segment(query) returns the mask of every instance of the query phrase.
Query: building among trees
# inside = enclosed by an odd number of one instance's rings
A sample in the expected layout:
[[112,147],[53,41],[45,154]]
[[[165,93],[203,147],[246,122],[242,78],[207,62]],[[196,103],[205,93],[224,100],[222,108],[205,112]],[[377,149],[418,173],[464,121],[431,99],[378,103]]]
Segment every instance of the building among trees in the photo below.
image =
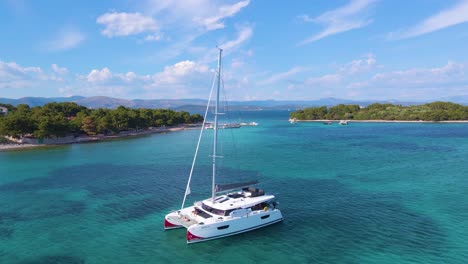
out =
[[0,107],[0,114],[4,115],[8,114],[8,108],[1,106]]

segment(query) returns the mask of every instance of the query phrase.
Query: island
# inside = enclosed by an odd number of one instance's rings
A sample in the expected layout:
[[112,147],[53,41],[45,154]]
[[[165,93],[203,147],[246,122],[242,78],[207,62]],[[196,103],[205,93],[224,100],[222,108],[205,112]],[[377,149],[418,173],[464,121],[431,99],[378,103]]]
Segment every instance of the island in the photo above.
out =
[[306,121],[324,121],[345,120],[367,122],[446,122],[450,121],[457,122],[468,122],[468,106],[447,102],[433,102],[427,104],[407,106],[375,103],[364,107],[357,105],[349,105],[341,104],[331,107],[324,106],[307,108],[290,113],[290,119],[295,122]]
[[157,133],[183,129],[187,126],[192,126],[203,121],[203,117],[198,114],[193,114],[183,111],[176,111],[168,109],[154,109],[142,108],[134,109],[120,106],[115,109],[98,108],[92,109],[70,102],[58,103],[54,102],[30,108],[26,103],[15,106],[8,104],[0,104],[4,111],[0,112],[0,149],[21,148],[44,145],[66,144],[100,140],[105,139]]

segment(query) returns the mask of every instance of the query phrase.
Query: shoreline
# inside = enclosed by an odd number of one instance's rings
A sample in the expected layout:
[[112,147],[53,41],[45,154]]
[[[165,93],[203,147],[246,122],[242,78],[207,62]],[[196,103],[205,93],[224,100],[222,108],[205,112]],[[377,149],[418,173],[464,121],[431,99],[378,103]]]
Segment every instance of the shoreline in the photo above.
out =
[[0,152],[4,151],[17,150],[29,149],[41,147],[48,147],[53,146],[74,144],[96,142],[131,137],[135,137],[153,134],[162,133],[175,132],[177,131],[194,129],[200,125],[191,125],[189,126],[181,126],[165,128],[158,128],[139,131],[128,132],[120,133],[116,135],[105,135],[87,136],[83,136],[77,137],[71,140],[59,143],[49,144],[41,144],[19,143],[0,143]]
[[[458,120],[438,121],[434,121],[414,120],[343,120],[348,122],[349,123],[355,122],[356,123],[468,123],[468,120]],[[329,120],[325,119],[315,120],[307,120],[289,119],[289,122],[327,122],[338,123],[342,120]]]

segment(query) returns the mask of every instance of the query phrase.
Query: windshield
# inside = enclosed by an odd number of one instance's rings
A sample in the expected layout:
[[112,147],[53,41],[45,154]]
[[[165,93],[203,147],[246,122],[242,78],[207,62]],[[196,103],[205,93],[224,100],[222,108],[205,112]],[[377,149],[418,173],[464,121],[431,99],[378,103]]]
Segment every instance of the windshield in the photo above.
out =
[[209,206],[203,203],[202,204],[202,209],[204,209],[204,210],[213,214],[224,216],[224,211],[222,210],[216,209]]

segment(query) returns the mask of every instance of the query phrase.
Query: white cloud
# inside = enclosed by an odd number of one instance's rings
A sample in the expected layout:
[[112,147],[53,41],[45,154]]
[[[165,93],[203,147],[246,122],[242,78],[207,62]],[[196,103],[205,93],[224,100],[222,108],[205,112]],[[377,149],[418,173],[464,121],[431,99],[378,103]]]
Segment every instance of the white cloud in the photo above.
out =
[[304,14],[302,15],[300,15],[296,16],[296,19],[302,22],[310,23],[311,22],[315,22],[315,20],[308,15]]
[[100,70],[96,69],[91,70],[91,72],[86,76],[80,76],[81,79],[85,79],[88,82],[94,84],[116,84],[131,83],[139,81],[149,81],[150,77],[147,75],[138,75],[133,72],[121,73],[112,73],[108,67],[105,67]]
[[139,13],[111,12],[113,13],[106,13],[98,17],[96,23],[104,25],[105,28],[100,32],[105,36],[110,37],[121,36],[125,36],[139,34],[145,32],[155,32],[159,30],[159,28],[155,20],[151,17],[145,16]]
[[361,96],[366,96],[370,98],[390,99],[388,98],[415,100],[439,100],[446,97],[455,96],[466,93],[468,78],[468,65],[466,64],[449,61],[448,63],[440,67],[428,68],[412,68],[404,70],[377,73],[368,79],[363,78],[353,82],[349,82],[347,86],[347,90]]
[[[141,3],[139,7],[146,15],[156,19],[160,29],[156,32],[152,32],[142,41],[165,41],[169,44],[158,49],[152,56],[145,58],[153,60],[156,59],[166,61],[171,61],[182,54],[189,54],[190,57],[200,57],[199,61],[207,62],[210,56],[209,51],[217,42],[213,42],[209,47],[202,46],[198,43],[194,45],[194,42],[203,36],[216,29],[228,27],[227,21],[238,14],[250,4],[250,0],[186,0],[182,1],[176,0],[146,0]],[[252,34],[252,29],[247,26],[243,26],[245,34]],[[237,45],[239,42],[225,43],[229,49],[231,45]],[[227,50],[226,53],[232,52]],[[245,24],[241,22],[237,24]],[[224,35],[221,39],[225,39]],[[249,36],[242,35],[248,38]]]
[[106,67],[101,70],[93,69],[87,76],[88,83],[89,82],[93,83],[100,82],[104,82],[109,80],[112,78],[112,74],[109,69],[109,68]]
[[219,46],[223,49],[227,50],[228,51],[236,48],[245,42],[249,39],[250,39],[253,34],[253,30],[251,27],[247,26],[240,28],[239,32],[238,33],[238,37],[235,39],[224,43],[220,45]]
[[307,44],[332,35],[364,27],[373,22],[368,17],[366,12],[376,0],[352,0],[348,5],[329,11],[328,11],[313,19],[306,15],[302,15],[297,18],[299,18],[306,22],[311,21],[325,26],[325,29],[319,33],[308,38],[299,43],[301,45]]
[[50,76],[45,73],[40,67],[23,67],[14,62],[4,62],[0,60],[0,88],[21,88],[36,87],[40,84],[43,85],[47,80],[52,82],[57,80],[54,76]]
[[186,82],[186,78],[192,76],[190,75],[201,73],[205,73],[209,72],[209,68],[205,65],[199,64],[193,61],[185,60],[187,61],[182,61],[175,64],[171,66],[166,66],[163,72],[158,73],[153,76],[154,84],[173,84],[182,83]]
[[304,72],[306,69],[302,67],[294,67],[289,70],[288,71],[276,74],[273,75],[266,79],[259,82],[257,83],[260,85],[267,85],[272,84],[277,82],[288,78],[297,74],[297,73]]
[[250,1],[251,0],[246,0],[234,4],[232,5],[228,5],[220,6],[217,11],[216,15],[214,16],[202,18],[195,17],[194,20],[195,21],[203,25],[206,29],[207,30],[213,30],[223,28],[225,27],[224,23],[221,21],[225,18],[231,17],[235,15],[237,13],[243,8],[249,5]]
[[305,80],[304,84],[308,86],[321,87],[326,87],[331,85],[335,85],[339,83],[343,80],[344,76],[339,74],[327,74],[322,76],[309,78]]
[[68,69],[64,67],[62,68],[60,67],[56,64],[52,64],[51,66],[53,71],[58,74],[63,75],[67,73],[68,73]]
[[455,5],[432,16],[426,19],[414,26],[402,32],[391,33],[389,37],[392,38],[409,38],[425,34],[459,24],[463,23],[468,22],[468,0],[462,0]]
[[[186,60],[165,67],[163,71],[155,73],[151,75],[139,75],[134,72],[120,73],[114,73],[107,67],[100,69],[93,69],[86,75],[79,75],[74,85],[78,87],[73,93],[87,95],[101,95],[116,96],[133,97],[138,96],[148,98],[154,97],[163,98],[171,98],[192,97],[199,89],[206,93],[211,74],[212,74],[207,65],[201,64],[190,60]],[[63,94],[70,94],[70,86],[61,88]]]
[[468,81],[468,75],[466,65],[449,61],[446,65],[436,68],[416,68],[405,70],[382,73],[375,74],[367,84],[369,86],[374,85],[383,86],[400,85],[403,87],[431,87],[435,85],[446,84],[446,85],[453,84],[459,84]]
[[85,35],[78,30],[71,28],[66,28],[62,30],[61,30],[53,40],[48,42],[46,45],[46,49],[50,51],[61,51],[71,49],[76,47],[82,43],[85,39]]
[[340,72],[347,74],[354,74],[371,70],[372,69],[376,66],[376,60],[374,55],[372,54],[368,54],[365,58],[354,60],[340,67]]
[[187,29],[200,28],[200,27],[205,31],[213,30],[225,27],[224,19],[232,17],[238,13],[244,8],[249,5],[250,0],[245,0],[237,2],[233,4],[224,4],[225,1],[199,0],[186,0],[182,1],[176,0],[148,0],[144,10],[151,13],[161,19],[165,25],[176,25]]
[[147,35],[145,38],[145,41],[155,41],[153,42],[161,41],[163,39],[163,35],[161,34],[149,34],[151,35]]

